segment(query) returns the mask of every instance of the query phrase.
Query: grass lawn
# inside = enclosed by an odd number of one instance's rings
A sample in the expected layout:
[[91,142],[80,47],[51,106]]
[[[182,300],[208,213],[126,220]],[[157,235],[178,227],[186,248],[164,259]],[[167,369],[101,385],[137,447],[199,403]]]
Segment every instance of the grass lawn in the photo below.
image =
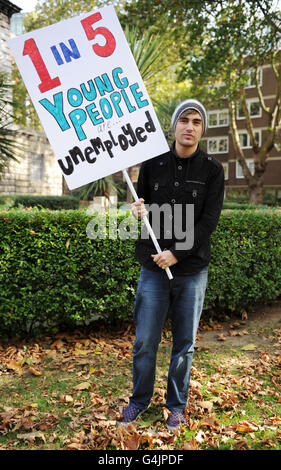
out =
[[131,393],[131,367],[134,330],[132,326],[109,332],[104,329],[86,334],[78,331],[22,341],[11,341],[0,344],[0,449],[11,450],[33,449],[40,450],[144,449],[199,450],[245,450],[250,449],[281,450],[281,329],[280,324],[264,330],[268,340],[268,347],[257,348],[252,345],[253,338],[248,336],[246,345],[235,346],[219,340],[215,347],[206,345],[197,347],[194,355],[188,404],[186,411],[186,424],[174,433],[169,432],[164,425],[169,413],[165,407],[166,382],[172,341],[169,330],[164,330],[158,356],[155,391],[150,408],[137,422],[126,429],[116,425]]

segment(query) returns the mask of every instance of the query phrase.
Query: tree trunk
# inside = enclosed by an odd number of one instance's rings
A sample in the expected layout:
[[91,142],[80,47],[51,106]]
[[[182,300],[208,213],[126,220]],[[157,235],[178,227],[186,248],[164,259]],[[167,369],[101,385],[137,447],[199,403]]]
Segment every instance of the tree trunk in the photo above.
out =
[[109,183],[108,182],[104,191],[104,195],[108,201],[109,207],[113,207],[114,203],[113,205],[110,199],[110,196],[114,193],[112,185]]
[[266,165],[262,165],[264,166],[256,166],[256,169],[255,174],[252,178],[249,184],[250,196],[250,203],[257,205],[262,204],[263,198],[263,194],[264,176]]
[[253,204],[257,205],[262,204],[262,199],[263,189],[262,185],[258,184],[256,186],[252,187],[250,187],[250,203]]

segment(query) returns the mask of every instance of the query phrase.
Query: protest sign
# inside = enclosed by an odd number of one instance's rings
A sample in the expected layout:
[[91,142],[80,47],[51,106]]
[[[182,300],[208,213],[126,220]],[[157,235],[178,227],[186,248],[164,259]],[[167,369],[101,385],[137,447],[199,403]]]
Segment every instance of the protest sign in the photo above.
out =
[[9,40],[8,43],[33,103],[69,188],[71,190],[139,163],[169,150],[169,148],[116,14],[112,5],[93,12],[89,12],[25,34]]

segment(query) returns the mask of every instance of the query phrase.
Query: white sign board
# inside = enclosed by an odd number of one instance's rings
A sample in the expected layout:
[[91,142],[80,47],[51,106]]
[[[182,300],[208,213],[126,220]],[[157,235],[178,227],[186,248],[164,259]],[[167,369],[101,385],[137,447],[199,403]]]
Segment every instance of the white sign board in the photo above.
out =
[[94,12],[89,12],[25,34],[7,41],[12,53],[67,183],[70,190],[81,186],[139,163],[169,150],[169,148],[116,14],[113,7],[109,6]]

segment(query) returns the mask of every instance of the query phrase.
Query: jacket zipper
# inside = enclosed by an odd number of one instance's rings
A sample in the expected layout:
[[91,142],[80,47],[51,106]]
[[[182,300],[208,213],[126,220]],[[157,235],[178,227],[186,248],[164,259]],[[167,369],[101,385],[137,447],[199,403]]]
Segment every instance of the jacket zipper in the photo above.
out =
[[203,185],[205,185],[205,182],[194,181],[190,180],[186,180],[187,183],[195,183]]

